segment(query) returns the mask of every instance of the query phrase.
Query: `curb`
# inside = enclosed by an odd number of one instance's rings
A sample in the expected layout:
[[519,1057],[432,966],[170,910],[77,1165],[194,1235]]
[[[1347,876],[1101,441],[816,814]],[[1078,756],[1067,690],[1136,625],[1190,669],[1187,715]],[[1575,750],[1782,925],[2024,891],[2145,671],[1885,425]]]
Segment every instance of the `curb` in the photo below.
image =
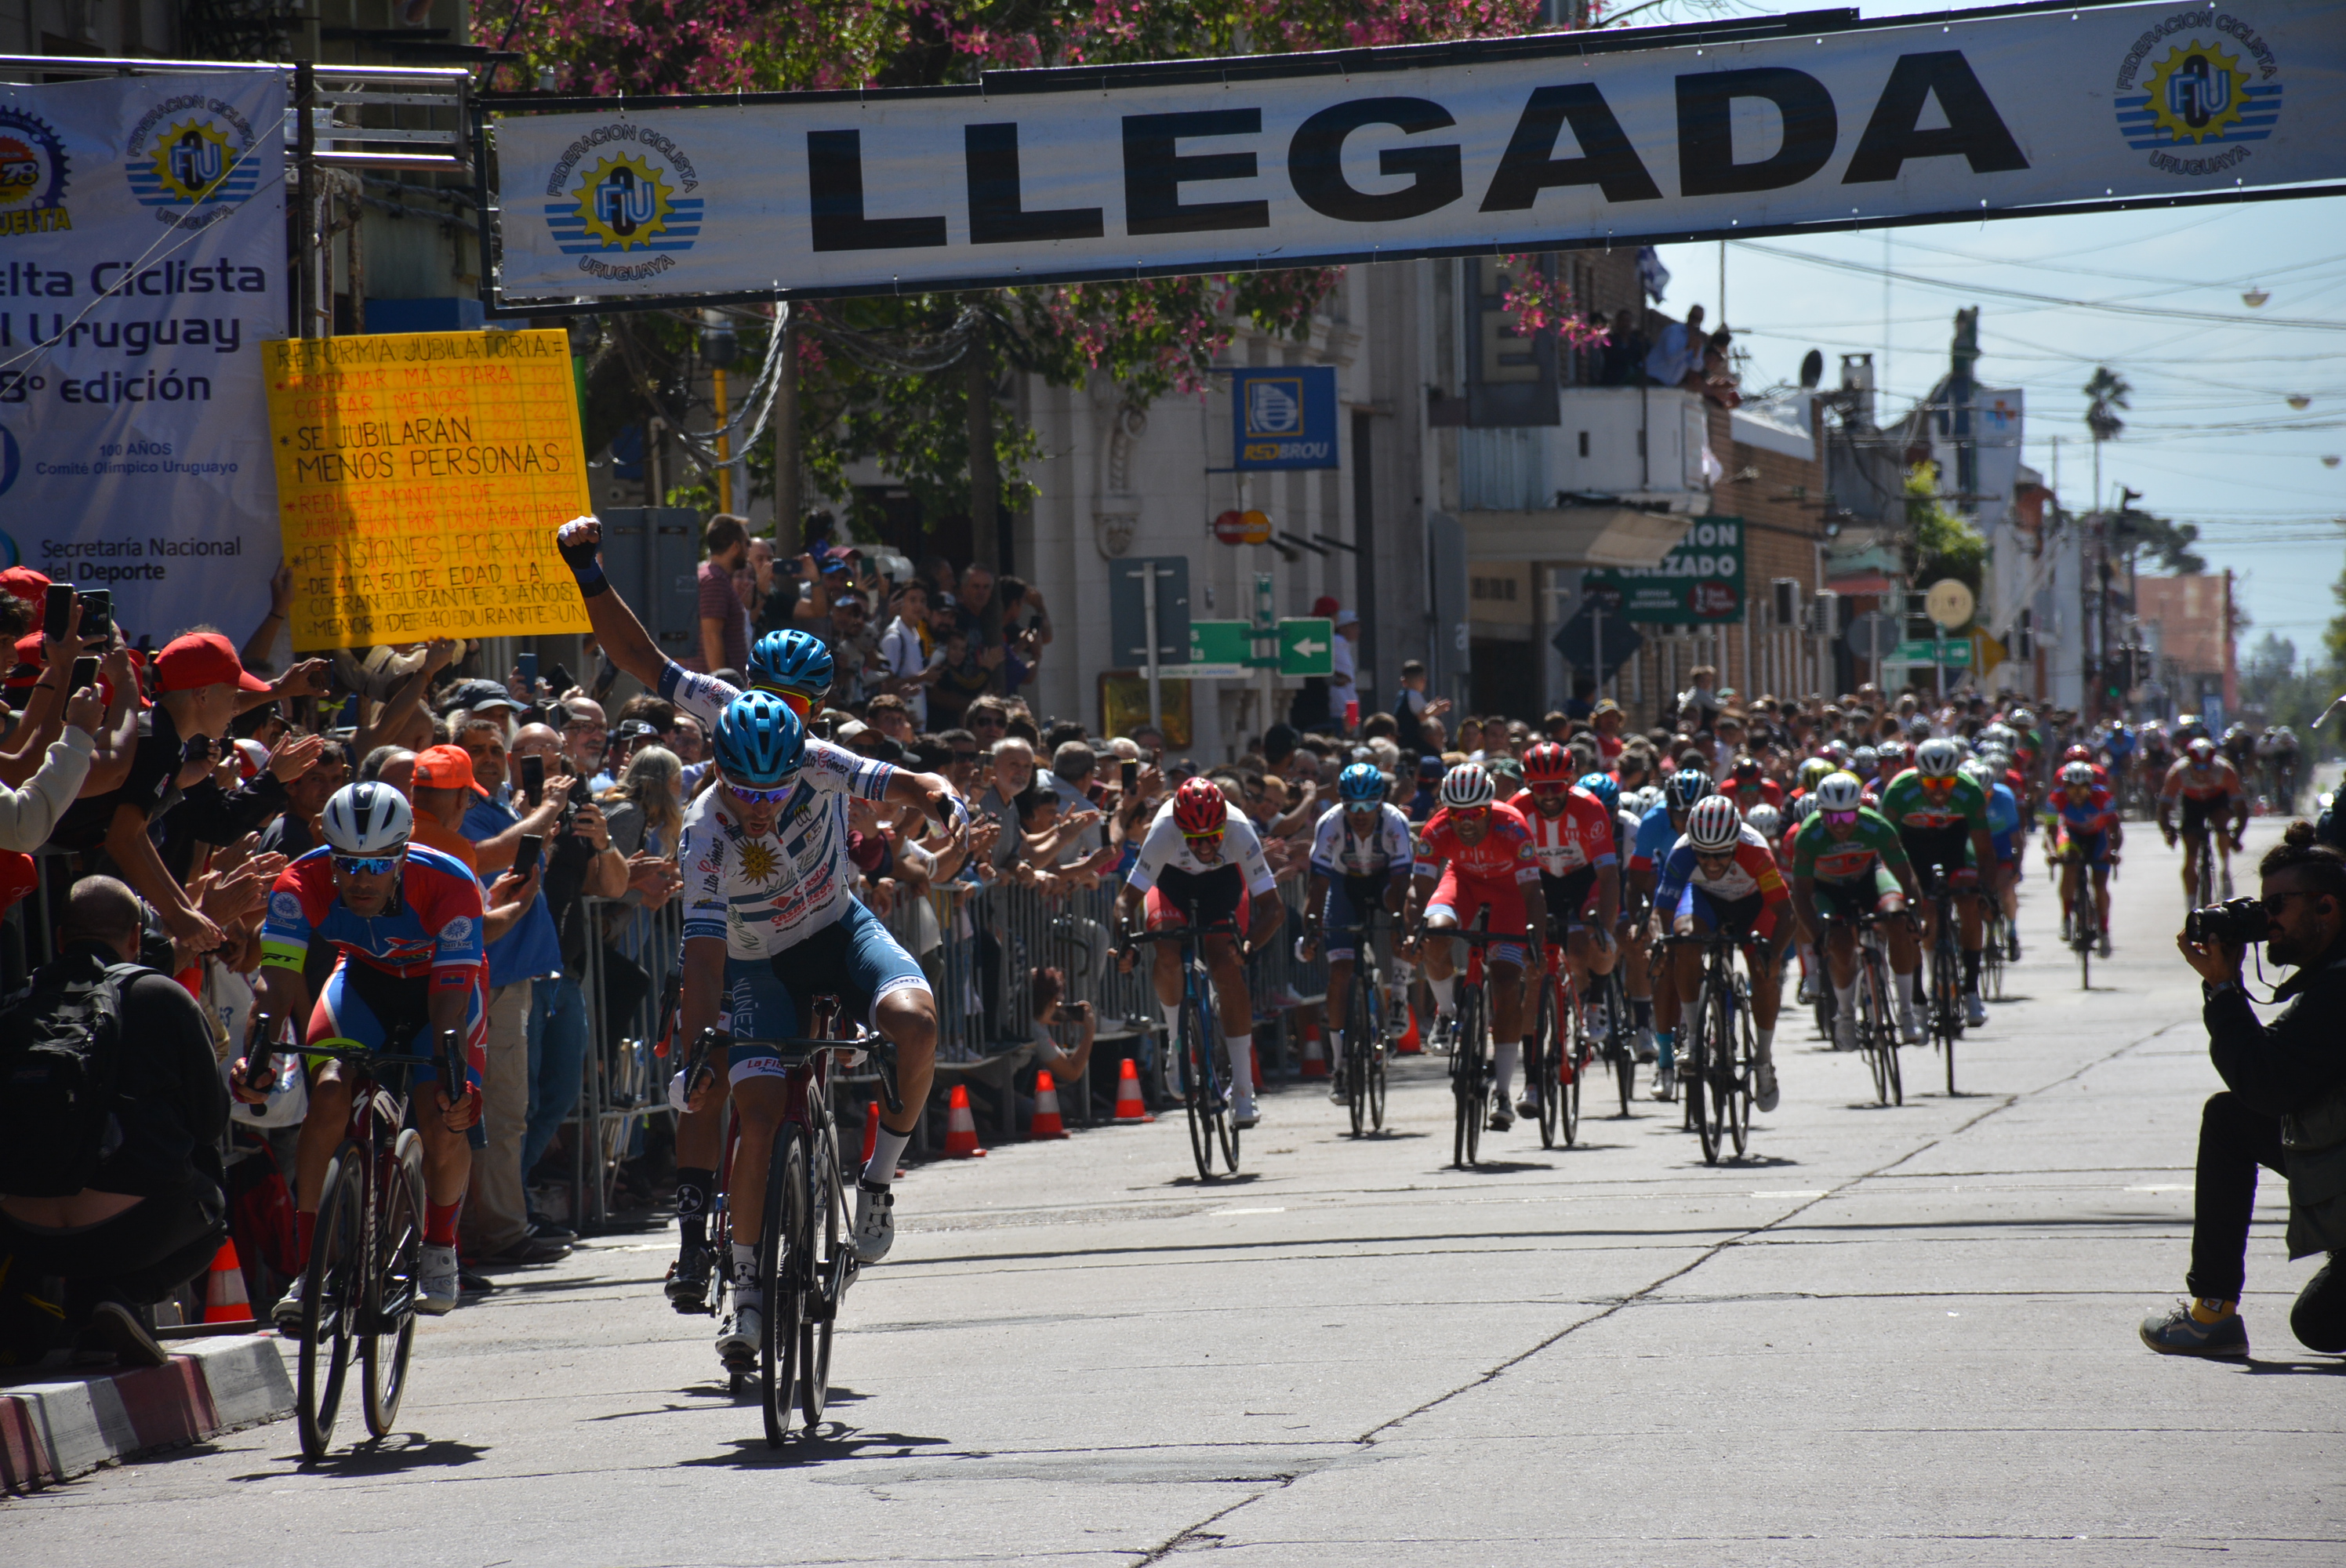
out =
[[165,1367],[0,1387],[0,1491],[21,1493],[80,1475],[106,1463],[202,1441],[223,1431],[281,1418],[293,1410],[294,1394],[274,1335],[245,1335],[185,1344]]

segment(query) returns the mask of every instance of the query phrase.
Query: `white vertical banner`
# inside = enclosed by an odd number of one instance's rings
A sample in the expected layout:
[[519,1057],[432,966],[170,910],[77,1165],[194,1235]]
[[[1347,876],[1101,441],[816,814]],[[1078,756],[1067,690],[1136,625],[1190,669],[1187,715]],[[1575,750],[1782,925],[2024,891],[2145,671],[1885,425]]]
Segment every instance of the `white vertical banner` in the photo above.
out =
[[36,86],[0,85],[0,566],[25,565],[81,589],[110,589],[125,635],[162,640],[190,625],[215,625],[240,642],[262,616],[280,545],[260,343],[285,335],[284,78],[279,69],[150,76]]

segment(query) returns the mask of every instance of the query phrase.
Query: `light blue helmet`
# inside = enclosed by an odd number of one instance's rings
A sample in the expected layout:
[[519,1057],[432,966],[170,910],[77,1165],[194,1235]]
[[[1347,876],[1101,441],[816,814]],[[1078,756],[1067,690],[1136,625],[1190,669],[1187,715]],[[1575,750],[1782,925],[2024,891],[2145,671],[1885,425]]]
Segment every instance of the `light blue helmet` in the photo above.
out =
[[1621,797],[1619,783],[1611,775],[1602,772],[1590,772],[1576,780],[1577,787],[1597,797],[1609,813],[1617,810]]
[[1385,797],[1387,787],[1385,778],[1380,769],[1372,763],[1359,762],[1346,766],[1338,778],[1338,793],[1346,803],[1356,805],[1381,803]]
[[714,738],[715,760],[728,782],[743,789],[772,789],[790,781],[799,772],[804,747],[804,731],[799,717],[779,696],[758,690],[737,697],[720,715]]
[[750,654],[747,675],[750,687],[819,698],[830,689],[833,676],[833,657],[822,640],[804,631],[791,629],[768,633],[759,639]]

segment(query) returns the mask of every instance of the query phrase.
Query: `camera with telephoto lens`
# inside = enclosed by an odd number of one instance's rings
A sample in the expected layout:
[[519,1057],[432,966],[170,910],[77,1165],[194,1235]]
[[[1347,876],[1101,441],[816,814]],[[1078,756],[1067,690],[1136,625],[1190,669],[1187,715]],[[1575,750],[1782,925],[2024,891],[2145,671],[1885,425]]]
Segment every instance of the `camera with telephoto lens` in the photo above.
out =
[[2186,925],[2186,938],[2196,945],[2225,944],[2246,947],[2264,940],[2270,929],[2270,915],[2261,899],[2242,897],[2188,911]]

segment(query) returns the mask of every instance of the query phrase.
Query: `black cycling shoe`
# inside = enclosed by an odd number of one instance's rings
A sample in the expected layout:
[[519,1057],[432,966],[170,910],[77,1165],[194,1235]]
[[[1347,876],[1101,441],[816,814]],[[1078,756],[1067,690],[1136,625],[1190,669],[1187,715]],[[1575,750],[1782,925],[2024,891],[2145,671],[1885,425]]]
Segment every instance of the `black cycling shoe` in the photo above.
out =
[[687,1245],[670,1266],[665,1285],[667,1298],[674,1309],[681,1315],[705,1315],[710,1310],[709,1298],[712,1269],[712,1253],[706,1246]]

